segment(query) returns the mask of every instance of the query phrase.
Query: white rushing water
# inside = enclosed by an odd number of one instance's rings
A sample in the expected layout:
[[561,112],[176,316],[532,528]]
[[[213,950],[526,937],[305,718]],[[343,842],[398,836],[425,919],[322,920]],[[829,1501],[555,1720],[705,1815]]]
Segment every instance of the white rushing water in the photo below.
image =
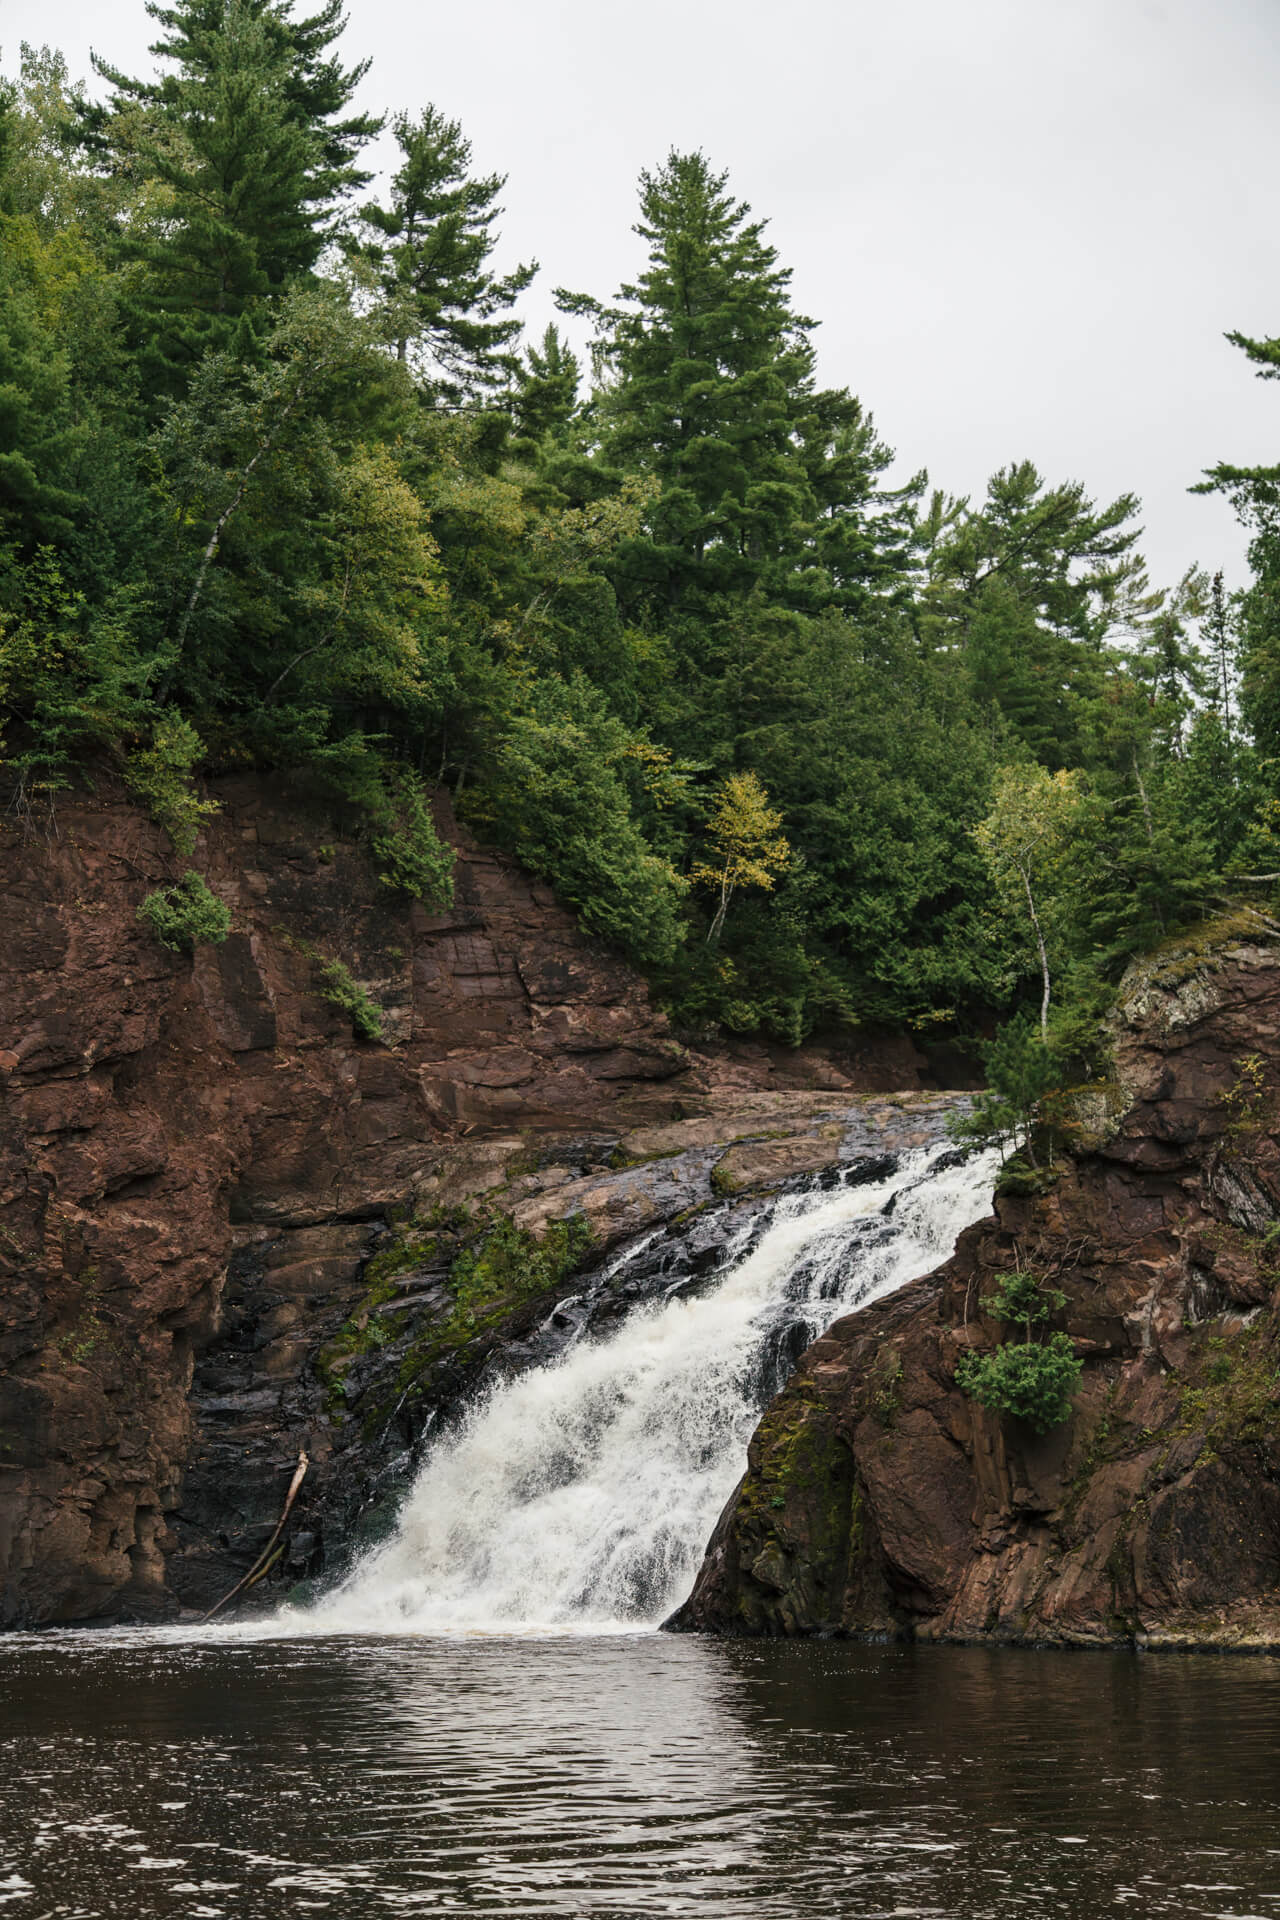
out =
[[987,1212],[995,1173],[992,1155],[951,1166],[945,1147],[907,1154],[896,1172],[880,1182],[786,1196],[776,1203],[762,1235],[699,1297],[651,1301],[603,1336],[587,1335],[549,1364],[494,1386],[431,1451],[402,1510],[395,1536],[365,1556],[345,1582],[292,1627],[314,1632],[614,1632],[658,1624],[688,1594],[711,1531],[742,1470],[751,1431],[796,1354],[834,1319],[927,1271],[949,1255],[958,1231]]

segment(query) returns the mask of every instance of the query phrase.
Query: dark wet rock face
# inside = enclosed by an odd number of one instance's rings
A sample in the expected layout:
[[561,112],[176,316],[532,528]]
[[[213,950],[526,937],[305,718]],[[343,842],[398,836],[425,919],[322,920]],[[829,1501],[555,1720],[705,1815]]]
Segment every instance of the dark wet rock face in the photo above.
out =
[[[0,833],[0,1624],[150,1617],[210,1603],[245,1571],[273,1529],[300,1447],[312,1460],[271,1589],[335,1563],[350,1524],[393,1496],[422,1436],[501,1354],[539,1351],[559,1290],[491,1302],[477,1327],[459,1327],[449,1271],[463,1242],[456,1209],[508,1215],[530,1234],[577,1214],[590,1225],[593,1262],[684,1212],[766,1190],[937,1124],[936,1099],[878,1100],[868,1090],[920,1086],[923,1060],[901,1041],[838,1058],[740,1045],[712,1058],[677,1045],[639,980],[512,863],[478,848],[441,817],[458,850],[454,908],[434,915],[381,889],[357,847],[296,805],[282,783],[227,781],[195,861],[235,914],[229,940],[188,960],[159,948],[136,922],[137,905],[184,866],[145,817],[119,797],[66,798],[49,842]],[[387,1044],[364,1044],[316,991],[316,956],[341,960],[382,1011]],[[416,1219],[442,1219],[432,1252],[371,1284],[368,1264]]]
[[[993,1218],[966,1231],[947,1266],[834,1327],[811,1348],[754,1435],[746,1478],[722,1519],[679,1627],[749,1634],[914,1634],[923,1638],[1245,1646],[1280,1644],[1280,955],[1272,941],[1244,938],[1238,923],[1137,966],[1126,981],[1116,1047],[1117,1084],[1079,1103],[1094,1136],[1042,1194],[1001,1196]],[[976,1407],[954,1385],[958,1357],[1001,1337],[982,1300],[1015,1265],[1050,1275],[1068,1301],[1055,1323],[1071,1334],[1085,1367],[1070,1420],[1045,1436]]]
[[[283,1576],[330,1579],[387,1526],[429,1443],[495,1381],[553,1360],[575,1341],[607,1330],[645,1302],[698,1292],[753,1247],[780,1192],[884,1176],[904,1150],[938,1138],[953,1097],[918,1096],[891,1106],[872,1101],[850,1109],[847,1097],[826,1168],[729,1196],[717,1193],[711,1178],[726,1147],[693,1146],[633,1168],[578,1167],[549,1191],[572,1194],[567,1217],[593,1219],[597,1231],[577,1271],[526,1297],[506,1298],[460,1326],[451,1272],[470,1230],[447,1226],[407,1237],[422,1253],[385,1280],[373,1279],[389,1252],[406,1243],[402,1228],[362,1228],[371,1262],[328,1309],[313,1308],[306,1323],[305,1345],[282,1378],[271,1377],[280,1271],[269,1241],[234,1258],[226,1281],[220,1331],[196,1364],[190,1399],[198,1433],[173,1525],[177,1544],[167,1566],[168,1587],[186,1606],[206,1607],[226,1589],[228,1565],[248,1566],[275,1526],[279,1495],[298,1447],[306,1446],[313,1463],[296,1519],[305,1547],[292,1534],[285,1564],[248,1604],[273,1604]],[[782,1381],[809,1338],[800,1326],[772,1357],[769,1392]],[[519,1188],[539,1176],[518,1173],[501,1196],[519,1216]],[[675,1126],[670,1145],[686,1131],[702,1133],[700,1120]],[[872,1130],[882,1151],[871,1157],[859,1151]],[[793,1120],[805,1098],[787,1098]],[[588,1188],[594,1213],[579,1211]]]

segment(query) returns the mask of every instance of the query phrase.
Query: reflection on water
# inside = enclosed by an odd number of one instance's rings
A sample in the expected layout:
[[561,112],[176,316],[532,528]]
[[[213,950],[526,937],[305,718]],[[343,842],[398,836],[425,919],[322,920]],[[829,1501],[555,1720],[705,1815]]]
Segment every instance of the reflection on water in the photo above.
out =
[[156,1916],[377,1915],[464,1912],[528,1915],[946,1916],[948,1920],[1003,1920],[1007,1916],[1280,1916],[1280,1662],[666,1639],[277,1640],[101,1634],[14,1638],[0,1645],[0,1911],[6,1916]]

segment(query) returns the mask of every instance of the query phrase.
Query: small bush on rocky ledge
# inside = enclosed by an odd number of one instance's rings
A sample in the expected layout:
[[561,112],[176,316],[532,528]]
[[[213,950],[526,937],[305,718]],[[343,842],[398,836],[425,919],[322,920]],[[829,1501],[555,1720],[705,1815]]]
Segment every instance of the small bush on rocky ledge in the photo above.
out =
[[322,961],[317,957],[317,977],[319,994],[329,1004],[348,1015],[353,1031],[358,1038],[370,1041],[381,1041],[384,1037],[382,1014],[377,1005],[355,979],[341,960]]
[[191,951],[200,943],[218,944],[225,940],[231,925],[231,912],[196,871],[188,870],[175,885],[149,893],[139,907],[137,917],[161,944],[175,951]]
[[990,1410],[1022,1419],[1043,1434],[1068,1418],[1082,1367],[1069,1335],[1056,1331],[1044,1342],[1006,1343],[988,1354],[965,1353],[956,1370],[956,1382],[969,1397]]
[[125,767],[125,781],[131,792],[146,806],[153,819],[166,831],[179,854],[189,856],[194,851],[202,823],[220,810],[217,802],[200,798],[194,787],[194,770],[205,753],[204,744],[194,727],[183,716],[167,711],[156,720],[151,745],[134,753]]
[[1066,1302],[1066,1295],[1033,1271],[1020,1269],[1001,1276],[994,1293],[983,1297],[983,1306],[994,1318],[1021,1327],[1023,1340],[1004,1344],[989,1353],[965,1353],[957,1366],[956,1381],[962,1391],[987,1409],[1024,1420],[1042,1434],[1067,1419],[1083,1366],[1067,1333],[1056,1331],[1041,1340],[1033,1337]]
[[983,1306],[994,1318],[1023,1326],[1025,1339],[1030,1341],[1032,1327],[1042,1325],[1066,1305],[1066,1296],[1061,1290],[1046,1283],[1039,1274],[1024,1268],[1002,1275],[993,1294],[983,1297]]

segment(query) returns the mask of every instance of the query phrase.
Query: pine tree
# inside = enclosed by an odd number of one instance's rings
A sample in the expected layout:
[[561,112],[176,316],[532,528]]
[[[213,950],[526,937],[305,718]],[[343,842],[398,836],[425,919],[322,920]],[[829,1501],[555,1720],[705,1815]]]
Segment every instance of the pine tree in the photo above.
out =
[[786,270],[747,205],[729,194],[727,174],[714,172],[703,153],[671,153],[662,169],[641,173],[641,219],[635,230],[650,248],[647,270],[609,306],[560,290],[561,307],[595,321],[598,359],[607,381],[598,401],[602,458],[618,469],[653,473],[663,486],[649,539],[633,544],[617,577],[624,604],[667,611],[704,609],[720,596],[744,597],[758,587],[772,600],[804,607],[851,603],[881,569],[866,537],[878,476],[891,457],[850,393],[816,388],[810,320],[792,309]]
[[512,403],[515,430],[520,439],[536,446],[550,438],[560,441],[565,439],[576,408],[581,368],[577,358],[556,326],[552,324],[546,328],[539,345],[528,346]]
[[[930,644],[962,656],[973,697],[996,711],[1039,761],[1050,767],[1080,765],[1088,704],[1099,696],[1105,675],[1102,644],[1124,619],[1133,620],[1142,564],[1134,557],[1136,498],[1126,494],[1100,509],[1076,482],[1049,488],[1031,461],[1020,461],[993,474],[981,507],[971,511],[965,501],[951,514],[930,554],[928,587],[921,610],[921,628]],[[1156,610],[1160,596],[1152,596],[1136,610],[1144,615]]]
[[107,107],[78,103],[84,143],[106,164],[129,168],[156,186],[155,204],[135,217],[123,234],[124,253],[146,266],[137,292],[134,324],[152,393],[180,392],[204,351],[232,346],[243,356],[261,329],[261,304],[315,267],[335,228],[342,199],[370,179],[354,162],[358,149],[381,125],[366,115],[339,119],[366,67],[344,68],[327,52],[345,24],[339,0],[327,0],[319,13],[295,22],[291,0],[185,0],[170,9],[148,0],[147,10],[166,31],[150,50],[173,69],[154,81],[134,80],[99,60],[95,68],[116,90]]
[[959,518],[934,555],[933,578],[936,589],[958,591],[972,606],[986,581],[999,578],[1014,586],[1042,628],[1064,637],[1097,642],[1104,638],[1133,579],[1138,530],[1130,524],[1139,507],[1136,497],[1127,493],[1100,509],[1077,481],[1049,488],[1032,462],[1023,460],[1000,470],[990,478],[982,507]]
[[509,310],[537,271],[536,263],[522,265],[506,276],[496,277],[488,264],[497,239],[492,229],[502,210],[496,203],[506,176],[470,174],[471,146],[458,125],[429,104],[415,121],[403,113],[392,123],[403,160],[392,178],[390,205],[369,204],[361,211],[370,237],[363,251],[378,265],[382,289],[389,302],[398,359],[412,363],[425,389],[437,400],[456,405],[482,398],[518,376],[520,364],[512,349],[521,327]]
[[[1280,763],[1280,464],[1248,468],[1219,462],[1193,492],[1223,492],[1250,534],[1249,560],[1255,578],[1240,603],[1240,708],[1265,759]],[[1234,331],[1226,337],[1246,354],[1262,380],[1280,380],[1280,337],[1258,340]]]

